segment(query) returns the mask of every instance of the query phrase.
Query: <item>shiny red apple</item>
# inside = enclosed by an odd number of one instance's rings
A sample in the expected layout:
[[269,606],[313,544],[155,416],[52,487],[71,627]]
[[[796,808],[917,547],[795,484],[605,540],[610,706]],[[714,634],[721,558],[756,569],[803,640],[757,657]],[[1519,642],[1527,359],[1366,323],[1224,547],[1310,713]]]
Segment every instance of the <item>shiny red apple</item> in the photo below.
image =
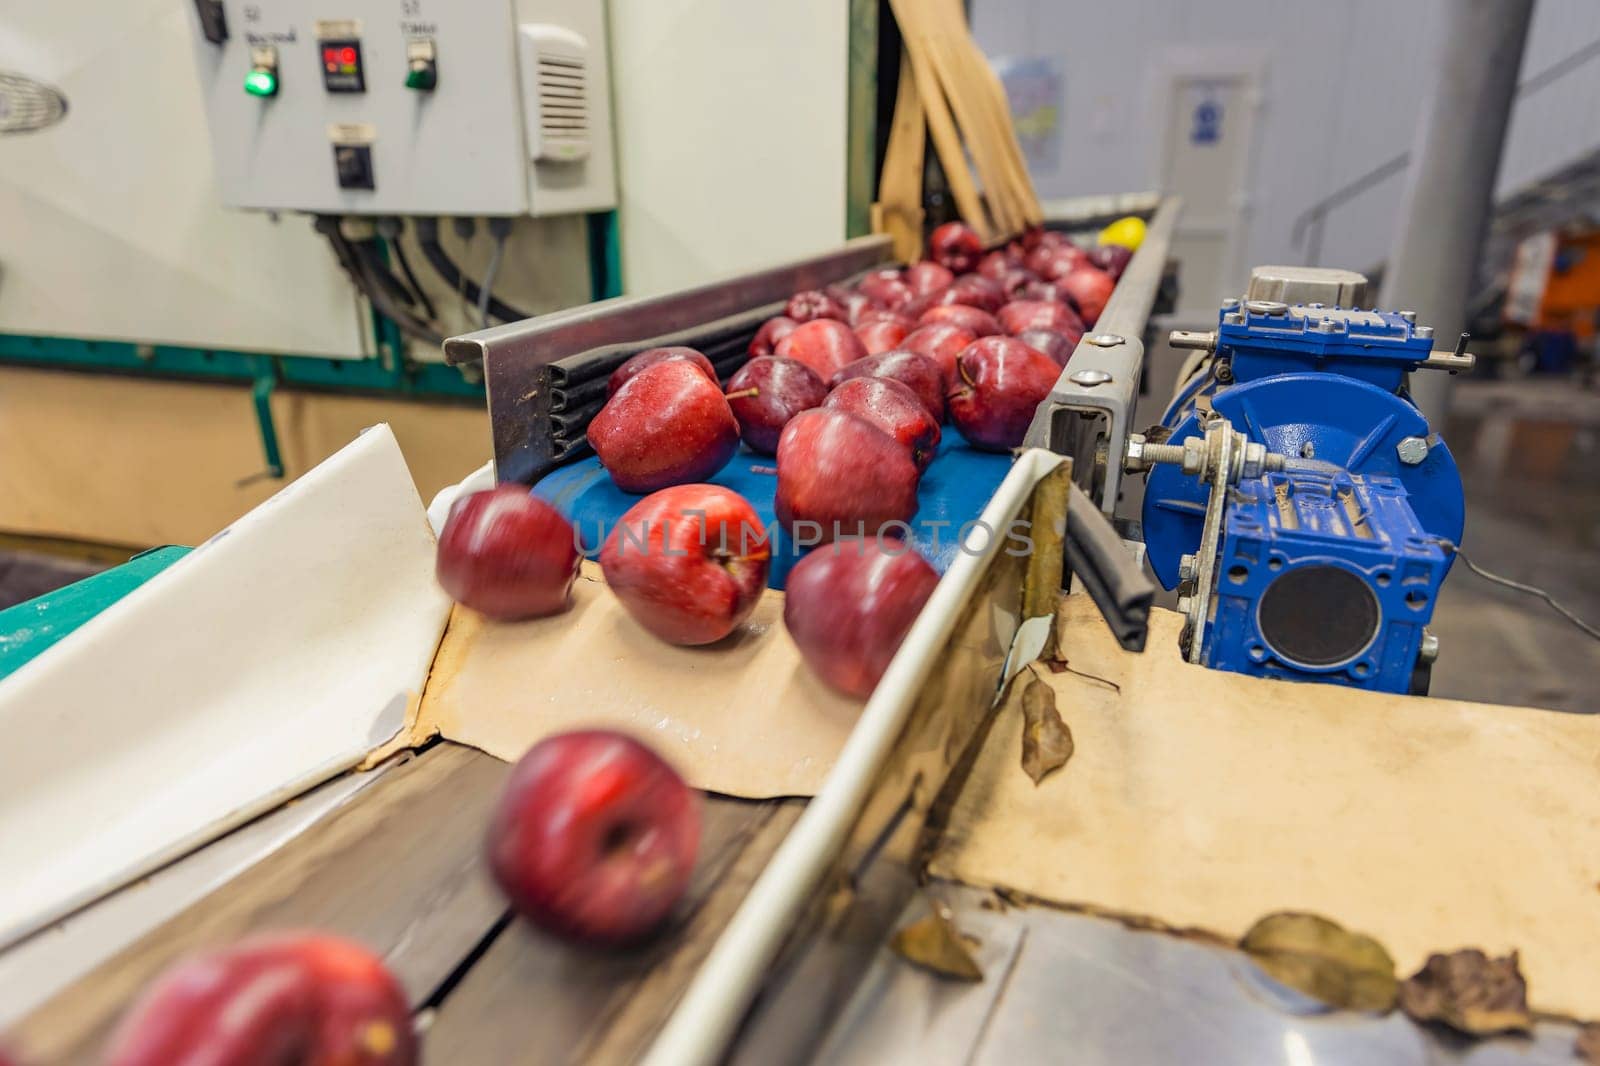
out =
[[1082,334],[1085,324],[1071,308],[1062,303],[1044,301],[1018,300],[1007,304],[1000,309],[997,320],[1006,333],[1014,336],[1029,330],[1049,330],[1065,334]]
[[842,381],[830,391],[822,407],[853,414],[875,425],[908,448],[919,473],[925,470],[936,454],[941,435],[939,422],[915,392],[903,383],[886,377],[858,376]]
[[741,437],[752,450],[767,455],[774,455],[783,426],[800,411],[820,406],[827,396],[828,388],[820,377],[806,365],[795,360],[778,357],[758,357],[746,363],[728,382],[727,393],[730,407],[739,424]]
[[1017,339],[1028,346],[1048,356],[1060,366],[1065,367],[1072,355],[1082,334],[1070,335],[1046,330],[1027,330],[1017,335]]
[[974,447],[994,451],[1008,451],[1021,445],[1039,404],[1045,400],[1061,373],[1056,361],[1011,337],[990,337],[977,340],[957,357],[957,376],[947,395],[950,414],[960,432]]
[[1100,245],[1089,252],[1090,261],[1109,275],[1114,282],[1120,279],[1133,255],[1133,251],[1123,245]]
[[924,260],[913,264],[906,268],[903,279],[916,297],[926,297],[942,291],[954,282],[955,276],[952,271],[936,262]]
[[714,384],[719,382],[716,368],[706,356],[693,348],[676,346],[647,349],[633,356],[616,369],[608,379],[607,396],[613,396],[622,385],[647,368],[664,361],[687,361],[701,370]]
[[866,296],[878,306],[889,309],[897,309],[914,299],[917,295],[898,270],[870,273],[857,284],[857,291]]
[[825,380],[843,365],[869,354],[862,343],[844,322],[828,319],[818,319],[802,324],[777,344],[774,354],[803,362]]
[[1061,279],[1061,285],[1072,298],[1077,307],[1086,326],[1092,328],[1100,317],[1116,285],[1108,273],[1087,264],[1073,270]]
[[852,378],[869,377],[895,380],[909,388],[925,406],[936,422],[942,422],[945,412],[945,386],[942,372],[937,363],[929,357],[904,349],[885,352],[856,361],[840,369],[829,382],[829,387],[835,389]]
[[872,693],[936,585],[939,576],[907,542],[890,536],[842,541],[813,551],[796,564],[787,578],[784,618],[787,630],[810,668],[832,687],[848,695],[864,699]]
[[582,557],[574,527],[549,503],[531,495],[526,485],[507,484],[465,496],[453,504],[440,535],[436,555],[436,579],[454,601],[496,620],[517,620],[554,614],[566,610]]
[[751,614],[765,589],[770,553],[764,526],[749,502],[732,490],[715,484],[679,485],[651,494],[624,513],[607,538],[599,559],[608,586],[638,623],[663,641],[680,645],[703,645],[725,638]]
[[950,304],[932,307],[917,320],[920,327],[940,323],[958,326],[980,337],[1004,332],[994,316],[983,310],[963,304]]
[[706,480],[720,470],[738,449],[739,425],[720,388],[689,362],[668,360],[649,367],[624,384],[589,423],[587,439],[615,484],[625,492],[644,494],[672,485]]
[[758,329],[748,347],[748,354],[753,357],[771,355],[780,341],[800,324],[783,314],[766,320]]
[[534,745],[513,768],[491,821],[486,848],[492,877],[520,915],[552,934],[585,944],[619,945],[637,942],[666,921],[687,888],[699,845],[701,820],[699,798],[658,754],[633,738],[612,731],[590,730],[557,734]]
[[971,330],[946,322],[939,322],[917,328],[902,341],[901,348],[929,357],[939,366],[948,386],[955,376],[955,361],[958,354],[977,339],[978,335]]
[[961,222],[950,222],[939,226],[930,235],[928,241],[928,257],[956,274],[966,273],[974,268],[983,251],[981,238],[972,228]]
[[1000,282],[977,274],[971,274],[959,278],[934,298],[937,304],[959,304],[969,306],[993,314],[1005,303],[1007,298],[1004,288]]
[[818,290],[806,290],[793,295],[786,305],[784,315],[798,323],[803,323],[819,319],[846,320],[846,312],[840,302],[828,293]]
[[327,934],[265,934],[216,951],[182,960],[157,979],[119,1024],[101,1061],[108,1066],[174,1066],[205,1063],[209,1066],[265,1066],[269,1064],[347,1064],[351,1066],[412,1066],[420,1060],[407,995],[379,957],[360,945]]
[[856,335],[869,355],[885,352],[897,348],[915,325],[899,319],[878,319],[855,328]]
[[916,514],[919,473],[908,449],[876,426],[852,414],[820,407],[797,415],[784,429],[777,452],[778,483],[774,503],[776,515],[802,547],[844,537],[867,535],[897,523],[907,523]]

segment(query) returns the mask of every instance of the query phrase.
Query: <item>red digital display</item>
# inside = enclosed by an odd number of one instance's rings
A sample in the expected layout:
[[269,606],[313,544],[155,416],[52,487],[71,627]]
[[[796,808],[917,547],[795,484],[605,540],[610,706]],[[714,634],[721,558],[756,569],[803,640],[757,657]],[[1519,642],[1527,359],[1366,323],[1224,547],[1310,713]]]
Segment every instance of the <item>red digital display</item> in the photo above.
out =
[[356,50],[352,47],[345,47],[341,52],[339,57],[342,63],[348,65],[355,65],[357,56]]
[[338,58],[337,49],[331,48],[323,48],[323,57],[325,62],[336,62]]

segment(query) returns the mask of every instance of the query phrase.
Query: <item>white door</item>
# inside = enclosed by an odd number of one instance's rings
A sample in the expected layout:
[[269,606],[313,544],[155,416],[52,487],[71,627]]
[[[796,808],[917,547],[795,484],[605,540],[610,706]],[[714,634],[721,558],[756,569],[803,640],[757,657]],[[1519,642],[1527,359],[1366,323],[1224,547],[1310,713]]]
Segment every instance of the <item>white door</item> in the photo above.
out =
[[1242,293],[1249,265],[1241,262],[1248,233],[1250,202],[1248,193],[1252,141],[1260,99],[1260,69],[1231,65],[1208,69],[1204,57],[1188,53],[1181,66],[1170,70],[1164,80],[1166,118],[1160,154],[1159,188],[1183,197],[1183,206],[1173,240],[1172,253],[1180,262],[1180,311],[1214,315],[1222,299]]

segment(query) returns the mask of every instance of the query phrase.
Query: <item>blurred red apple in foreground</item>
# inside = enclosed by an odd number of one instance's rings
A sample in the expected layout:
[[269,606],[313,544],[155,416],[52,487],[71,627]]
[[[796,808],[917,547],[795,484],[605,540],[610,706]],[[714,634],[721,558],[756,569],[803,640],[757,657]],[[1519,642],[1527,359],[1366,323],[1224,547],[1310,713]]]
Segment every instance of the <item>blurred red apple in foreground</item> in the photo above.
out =
[[791,297],[785,308],[784,314],[799,324],[823,318],[842,321],[846,320],[846,311],[839,301],[830,295],[820,290],[808,290],[797,293]]
[[407,996],[380,959],[361,945],[330,936],[311,934],[267,934],[209,954],[185,959],[162,975],[138,1001],[114,1033],[103,1061],[108,1066],[174,1066],[205,1063],[209,1066],[243,1066],[341,1064],[352,1066],[409,1066],[420,1061]]
[[[669,360],[650,366],[625,383],[594,417],[587,430],[588,441],[616,485],[625,492],[644,494],[672,485],[705,480],[721,469],[738,449],[739,426],[720,387],[687,361]],[[847,331],[843,323],[832,323]]]
[[557,734],[537,744],[513,767],[488,831],[487,858],[494,879],[518,913],[546,931],[584,944],[617,945],[638,941],[665,920],[687,888],[700,838],[699,798],[664,760],[642,743],[616,732],[594,730]]
[[1105,244],[1097,247],[1089,253],[1090,261],[1096,266],[1103,270],[1115,281],[1120,279],[1132,257],[1133,252],[1125,246],[1113,244]]
[[608,380],[607,396],[613,396],[622,385],[644,370],[663,361],[687,361],[701,370],[714,383],[719,383],[716,368],[706,356],[693,348],[676,346],[647,349],[633,356],[616,369]]
[[941,436],[940,425],[914,391],[901,382],[886,377],[858,376],[841,382],[832,389],[823,406],[858,416],[878,427],[908,448],[919,473],[926,469],[936,453]]
[[939,366],[947,384],[955,378],[955,361],[958,354],[977,339],[978,335],[971,330],[946,322],[939,322],[917,328],[902,341],[902,348],[930,358]]
[[914,352],[903,350],[894,350],[871,356],[854,362],[840,369],[829,382],[830,388],[836,389],[847,380],[860,377],[886,378],[897,381],[911,389],[937,422],[942,422],[945,412],[945,388],[942,371],[934,360]]
[[748,354],[753,357],[773,354],[777,344],[800,324],[785,315],[779,315],[765,321],[758,329],[748,347]]
[[951,304],[932,307],[918,319],[918,327],[941,323],[957,326],[980,337],[1004,332],[994,316],[983,310],[963,304]]
[[1062,303],[1027,300],[1017,300],[1002,307],[997,317],[1004,331],[1013,336],[1029,330],[1049,330],[1066,334],[1071,333],[1082,334],[1084,327],[1083,322],[1073,310]]
[[559,613],[567,608],[581,558],[574,527],[549,503],[531,495],[527,486],[512,483],[473,493],[458,500],[451,508],[438,540],[435,575],[441,587],[458,603],[496,620],[517,620]]
[[864,699],[873,691],[938,581],[938,575],[909,544],[893,537],[877,537],[844,541],[815,549],[796,564],[787,579],[784,617],[786,627],[808,665],[831,686],[845,694]]
[[972,228],[961,222],[950,222],[939,226],[930,235],[928,241],[928,258],[956,274],[966,273],[974,268],[983,251],[981,239]]
[[1092,328],[1103,311],[1116,285],[1111,277],[1103,271],[1090,265],[1084,265],[1068,273],[1060,282],[1079,310],[1086,326]]
[[730,408],[738,422],[743,440],[753,450],[766,455],[774,455],[783,426],[800,411],[820,406],[826,397],[828,388],[808,366],[795,360],[778,357],[758,357],[747,362],[729,381],[727,388]]
[[902,277],[915,296],[924,297],[940,292],[950,286],[955,279],[955,275],[947,268],[935,262],[921,261],[907,267]]
[[624,513],[607,538],[599,559],[608,586],[638,623],[663,641],[679,645],[704,645],[727,637],[753,611],[765,588],[770,552],[764,526],[751,505],[739,494],[719,485],[680,485],[651,494]]
[[801,547],[842,537],[875,534],[887,524],[907,522],[916,514],[919,474],[908,449],[873,424],[846,412],[822,408],[800,413],[784,429],[777,452],[778,482],[774,504],[777,516]]
[[975,342],[957,357],[957,379],[948,393],[949,414],[964,437],[976,448],[1005,452],[1021,445],[1038,406],[1048,395],[1060,374],[1060,368],[1052,359],[1011,337],[988,337]]
[[774,354],[805,363],[825,381],[841,366],[870,354],[846,323],[829,319],[818,319],[800,325],[778,343]]

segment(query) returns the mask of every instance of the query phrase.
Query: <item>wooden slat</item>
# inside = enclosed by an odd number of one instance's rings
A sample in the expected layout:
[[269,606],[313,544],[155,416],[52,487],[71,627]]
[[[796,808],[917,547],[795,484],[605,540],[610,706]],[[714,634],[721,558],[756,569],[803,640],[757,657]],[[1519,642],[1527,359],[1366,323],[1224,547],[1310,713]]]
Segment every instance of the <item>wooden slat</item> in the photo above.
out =
[[424,1040],[427,1060],[461,1066],[504,1066],[569,1062],[615,1063],[633,1061],[642,1053],[756,877],[803,808],[802,800],[756,802],[707,796],[700,860],[676,926],[636,950],[610,951],[575,948],[548,937],[522,922],[513,922],[442,1003]]
[[235,941],[247,933],[274,928],[319,929],[354,938],[384,955],[416,1004],[429,996],[481,940],[506,909],[481,865],[483,830],[509,766],[471,749],[442,743],[391,771],[357,797],[248,870],[124,950],[26,1017],[11,1037],[26,1062],[53,1063],[94,1062],[108,1031],[129,1003],[152,978],[180,956]]
[[886,148],[874,229],[892,236],[896,257],[907,263],[917,261],[922,254],[924,211],[922,205],[923,177],[927,134],[924,115],[909,57],[902,56],[897,89],[896,104]]

